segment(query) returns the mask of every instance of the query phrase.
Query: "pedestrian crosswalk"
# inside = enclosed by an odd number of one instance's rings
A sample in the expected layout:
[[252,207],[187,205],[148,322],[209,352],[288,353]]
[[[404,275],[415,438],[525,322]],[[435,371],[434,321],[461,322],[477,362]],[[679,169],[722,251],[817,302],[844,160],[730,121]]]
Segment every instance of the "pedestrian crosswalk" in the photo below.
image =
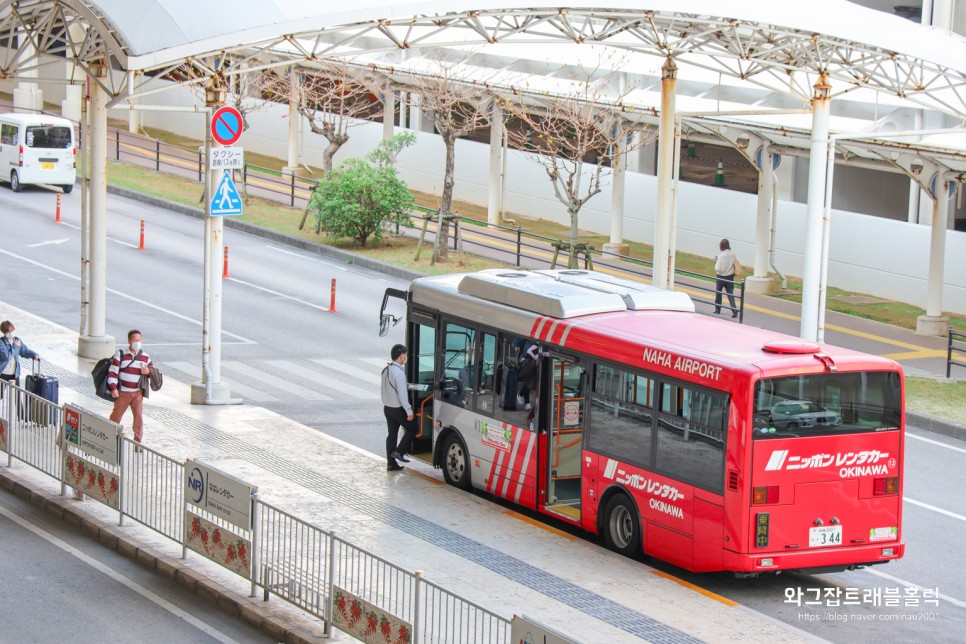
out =
[[[380,399],[379,378],[381,369],[388,363],[385,358],[365,358],[348,359],[321,358],[317,359],[272,359],[239,361],[227,360],[221,363],[222,381],[228,383],[232,394],[257,403],[308,401],[370,401]],[[201,380],[201,364],[181,361],[166,361],[161,363],[162,368],[180,371],[193,381]]]

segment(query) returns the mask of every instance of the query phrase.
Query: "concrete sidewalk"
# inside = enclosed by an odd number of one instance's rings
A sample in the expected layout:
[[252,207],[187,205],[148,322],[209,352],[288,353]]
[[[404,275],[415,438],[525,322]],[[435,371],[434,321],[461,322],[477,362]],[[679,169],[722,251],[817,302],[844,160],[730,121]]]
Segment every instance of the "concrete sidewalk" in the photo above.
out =
[[[440,472],[414,460],[403,473],[386,473],[383,456],[370,454],[253,405],[214,407],[189,405],[189,385],[166,377],[164,390],[154,393],[145,406],[145,444],[173,458],[196,457],[258,486],[263,499],[409,570],[422,570],[425,578],[507,618],[523,613],[582,642],[647,641],[686,642],[731,640],[737,632],[745,642],[814,641],[811,636],[711,594],[683,585],[642,563],[620,557],[592,543],[524,519],[500,506],[443,484]],[[248,597],[250,584],[192,553],[183,562],[177,545],[139,525],[116,526],[118,514],[91,500],[80,502],[56,497],[60,484],[16,461],[13,468],[0,467],[4,486],[47,506],[109,545],[215,599],[220,606],[262,625],[282,641],[317,640],[322,627],[276,599],[267,605]],[[61,403],[72,402],[106,415],[110,405],[92,396],[91,361],[76,358],[77,334],[0,302],[0,318],[17,320],[18,333],[44,358],[44,373],[59,377]],[[385,430],[378,408],[373,407],[371,423],[358,430],[382,435]]]

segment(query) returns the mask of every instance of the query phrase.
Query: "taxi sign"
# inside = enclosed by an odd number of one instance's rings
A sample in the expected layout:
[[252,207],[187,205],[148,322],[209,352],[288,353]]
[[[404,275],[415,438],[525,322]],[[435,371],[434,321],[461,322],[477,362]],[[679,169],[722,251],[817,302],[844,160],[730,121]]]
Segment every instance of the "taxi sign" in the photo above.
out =
[[210,131],[215,141],[222,145],[229,146],[237,142],[241,135],[243,127],[243,121],[241,113],[236,108],[229,106],[223,106],[215,111],[211,119]]

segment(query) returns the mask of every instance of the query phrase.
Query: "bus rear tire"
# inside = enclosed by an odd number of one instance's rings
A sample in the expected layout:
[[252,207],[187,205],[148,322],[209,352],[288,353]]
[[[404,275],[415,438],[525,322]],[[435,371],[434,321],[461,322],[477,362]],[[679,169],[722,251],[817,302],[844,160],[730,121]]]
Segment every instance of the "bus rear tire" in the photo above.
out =
[[19,175],[16,171],[12,171],[10,177],[10,186],[12,191],[18,193],[22,191],[23,187],[19,179]]
[[66,184],[62,186],[61,187],[64,195],[65,194],[70,194],[75,186],[72,184]]
[[605,541],[608,548],[620,554],[631,557],[637,555],[641,548],[641,524],[636,511],[630,500],[624,494],[615,494],[608,502],[605,508],[603,529]]
[[470,488],[470,476],[467,451],[460,437],[456,433],[452,433],[446,438],[443,449],[443,473],[445,481],[452,486],[465,490]]

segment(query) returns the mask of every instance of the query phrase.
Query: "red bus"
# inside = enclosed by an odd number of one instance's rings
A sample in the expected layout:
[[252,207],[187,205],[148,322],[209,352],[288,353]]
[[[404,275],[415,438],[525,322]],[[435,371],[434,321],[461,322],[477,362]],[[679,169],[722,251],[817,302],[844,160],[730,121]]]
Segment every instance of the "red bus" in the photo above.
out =
[[407,291],[388,289],[380,315],[383,331],[393,316],[385,314],[390,297],[405,299],[407,312],[408,373],[426,455],[453,486],[478,489],[602,536],[609,548],[634,557],[644,553],[694,572],[731,571],[744,576],[784,570],[835,571],[881,563],[904,556],[901,528],[904,403],[902,369],[895,361],[696,314],[689,296],[591,270],[500,270],[416,279]]

